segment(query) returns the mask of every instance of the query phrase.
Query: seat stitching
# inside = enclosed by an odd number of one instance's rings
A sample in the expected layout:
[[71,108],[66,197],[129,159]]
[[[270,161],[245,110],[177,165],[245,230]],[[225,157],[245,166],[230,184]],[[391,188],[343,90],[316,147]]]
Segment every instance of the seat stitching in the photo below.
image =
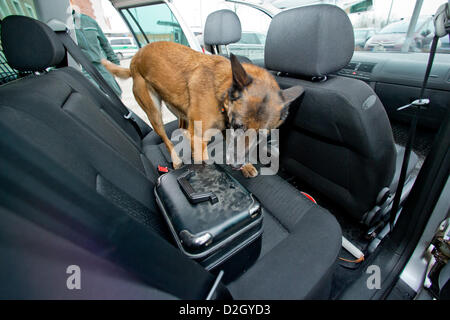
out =
[[291,233],[289,229],[272,213],[268,210],[266,208],[265,212],[271,216],[277,224],[289,234]]
[[69,85],[70,92],[69,93],[63,101],[61,105],[61,109],[64,109],[64,107],[69,99],[70,99],[71,95],[75,92],[74,91]]

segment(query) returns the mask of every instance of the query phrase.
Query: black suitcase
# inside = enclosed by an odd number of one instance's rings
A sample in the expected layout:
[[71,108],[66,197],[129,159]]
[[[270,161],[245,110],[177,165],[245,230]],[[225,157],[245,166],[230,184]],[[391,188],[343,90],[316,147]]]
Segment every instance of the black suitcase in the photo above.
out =
[[217,165],[187,165],[179,169],[171,171],[160,176],[154,190],[158,205],[163,213],[178,246],[185,255],[196,260],[208,270],[217,269],[233,269],[233,273],[238,273],[245,270],[260,254],[263,215],[259,201],[235,179]]

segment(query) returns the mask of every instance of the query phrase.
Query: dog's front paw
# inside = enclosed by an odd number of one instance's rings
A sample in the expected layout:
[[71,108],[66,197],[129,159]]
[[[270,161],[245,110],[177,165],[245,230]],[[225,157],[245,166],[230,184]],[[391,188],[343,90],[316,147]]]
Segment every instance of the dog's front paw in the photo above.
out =
[[174,169],[180,169],[178,168],[182,167],[183,163],[181,159],[177,156],[176,157],[172,157],[172,161]]
[[258,172],[256,168],[251,164],[246,164],[242,166],[241,171],[244,176],[244,177],[248,178],[252,178],[257,176],[258,174]]

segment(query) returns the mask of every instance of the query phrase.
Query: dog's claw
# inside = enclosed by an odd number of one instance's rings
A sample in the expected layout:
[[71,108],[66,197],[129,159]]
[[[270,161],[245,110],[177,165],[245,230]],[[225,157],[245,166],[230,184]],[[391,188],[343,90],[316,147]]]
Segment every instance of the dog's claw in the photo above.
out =
[[181,159],[177,158],[176,159],[172,159],[174,169],[180,169],[178,168],[182,167],[183,163]]
[[245,164],[241,169],[243,175],[247,178],[252,178],[257,176],[258,174],[258,172],[256,168],[251,164]]
[[174,169],[178,169],[181,168],[183,163],[181,162],[174,162],[173,165]]

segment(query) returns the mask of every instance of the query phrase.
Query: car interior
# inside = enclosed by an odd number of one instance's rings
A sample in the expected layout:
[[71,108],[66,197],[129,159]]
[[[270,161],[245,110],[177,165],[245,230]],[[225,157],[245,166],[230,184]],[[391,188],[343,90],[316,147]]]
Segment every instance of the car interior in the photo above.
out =
[[[157,204],[153,190],[159,178],[158,166],[171,167],[171,158],[161,138],[144,122],[137,124],[125,118],[130,110],[91,83],[70,61],[71,54],[61,39],[65,31],[52,29],[46,22],[21,15],[11,15],[1,20],[2,72],[0,91],[0,208],[1,212],[0,227],[0,297],[11,299],[205,299],[218,273],[225,269],[225,275],[215,292],[214,299],[341,299],[364,296],[358,281],[363,281],[367,266],[381,257],[385,245],[382,241],[394,217],[405,223],[402,214],[391,210],[399,184],[411,111],[397,112],[397,108],[417,99],[427,62],[426,56],[412,52],[408,61],[393,53],[354,52],[353,27],[346,13],[335,5],[319,4],[283,10],[271,19],[264,48],[264,67],[271,72],[282,90],[300,84],[305,94],[291,104],[288,120],[280,127],[280,171],[274,175],[262,175],[249,179],[226,165],[219,165],[260,200],[264,215],[260,252],[242,272],[235,265],[252,258],[237,251],[232,263],[208,270],[180,253]],[[424,161],[434,165],[428,154],[442,146],[433,142],[442,123],[447,123],[450,95],[450,59],[441,53],[435,60],[426,94],[432,101],[432,106],[420,114],[418,131],[401,190],[400,207],[420,207],[412,203],[411,191],[427,178]],[[229,52],[221,52],[220,48],[239,41],[242,31],[240,19],[232,10],[219,10],[209,14],[204,27],[204,43],[211,53],[229,57]],[[81,265],[89,289],[76,292],[65,289],[66,266]],[[364,254],[364,259],[358,262],[342,245],[343,236]],[[164,125],[169,137],[179,124],[174,121]],[[242,63],[253,63],[247,56],[237,56]],[[378,296],[368,293],[366,298],[386,298]],[[301,191],[313,196],[316,203]]]

